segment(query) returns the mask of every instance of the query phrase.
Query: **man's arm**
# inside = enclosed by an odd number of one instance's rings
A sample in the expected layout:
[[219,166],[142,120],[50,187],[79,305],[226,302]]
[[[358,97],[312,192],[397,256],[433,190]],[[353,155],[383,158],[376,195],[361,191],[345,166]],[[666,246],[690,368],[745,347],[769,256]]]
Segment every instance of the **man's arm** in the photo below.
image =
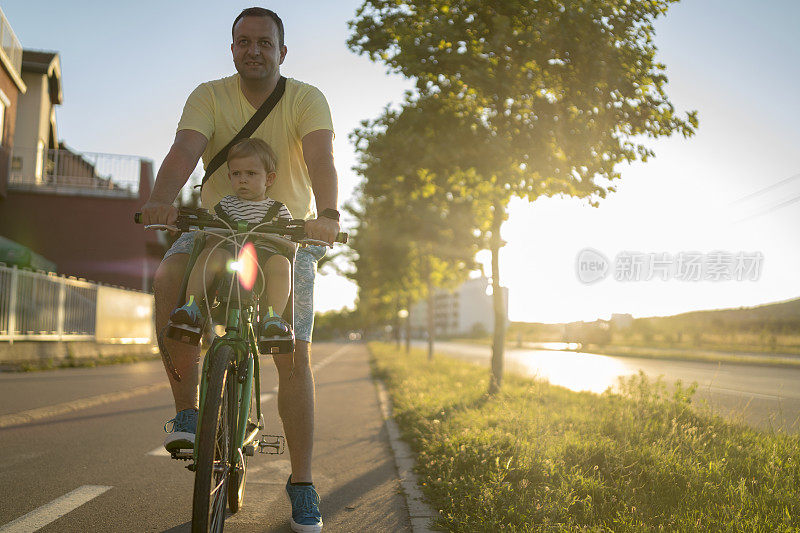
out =
[[[304,159],[308,169],[316,202],[317,214],[321,213],[325,209],[337,209],[338,195],[338,178],[334,164],[333,155],[333,132],[329,130],[317,130],[305,135],[302,140]],[[325,241],[332,244],[339,231],[339,223],[329,218],[319,217],[315,220],[311,220],[306,223],[306,230],[309,238]]]
[[171,149],[165,158],[158,172],[153,190],[148,201],[142,208],[143,224],[173,224],[177,216],[177,209],[173,206],[173,202],[195,168],[207,145],[208,141],[204,135],[194,130],[181,130],[177,133]]

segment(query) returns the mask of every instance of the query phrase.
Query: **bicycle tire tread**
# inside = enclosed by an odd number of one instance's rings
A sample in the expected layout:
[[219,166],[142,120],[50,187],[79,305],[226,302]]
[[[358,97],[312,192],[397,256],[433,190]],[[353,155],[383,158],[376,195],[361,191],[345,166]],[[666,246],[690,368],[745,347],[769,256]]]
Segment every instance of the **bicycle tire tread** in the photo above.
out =
[[[223,421],[222,411],[222,404],[228,373],[228,366],[233,357],[233,349],[229,346],[222,346],[214,353],[210,366],[202,418],[197,436],[197,446],[198,446],[193,497],[192,522],[192,532],[199,532],[204,533],[210,530],[209,494],[213,483],[213,467],[218,429],[220,424],[227,426],[227,421]],[[227,479],[220,490],[227,491]],[[227,496],[223,495],[223,499],[227,500]],[[222,519],[224,525],[224,513]]]

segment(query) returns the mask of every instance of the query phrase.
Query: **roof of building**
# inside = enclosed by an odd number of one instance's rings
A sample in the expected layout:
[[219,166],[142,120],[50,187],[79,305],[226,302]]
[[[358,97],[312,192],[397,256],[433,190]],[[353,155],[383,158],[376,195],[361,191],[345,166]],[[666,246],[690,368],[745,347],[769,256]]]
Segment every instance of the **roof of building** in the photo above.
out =
[[22,57],[22,66],[23,70],[43,73],[47,74],[53,60],[58,57],[58,52],[52,51],[45,51],[24,49]]
[[22,72],[35,73],[46,75],[49,81],[49,91],[52,104],[61,104],[63,100],[63,96],[61,80],[60,59],[58,52],[54,51],[34,50],[24,49],[22,56]]

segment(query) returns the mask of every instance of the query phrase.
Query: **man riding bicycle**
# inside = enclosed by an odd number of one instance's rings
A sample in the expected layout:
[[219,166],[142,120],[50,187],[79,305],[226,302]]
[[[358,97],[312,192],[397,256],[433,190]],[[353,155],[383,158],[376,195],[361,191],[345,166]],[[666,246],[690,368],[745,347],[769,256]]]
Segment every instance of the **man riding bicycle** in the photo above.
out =
[[[199,85],[187,99],[172,147],[160,167],[150,199],[142,209],[142,223],[147,224],[173,224],[178,214],[173,203],[202,155],[205,168],[217,153],[227,145],[278,87],[281,79],[280,67],[287,53],[282,20],[272,10],[254,7],[243,10],[233,22],[231,48],[236,74]],[[306,232],[309,238],[332,243],[339,231],[337,204],[338,182],[332,151],[333,129],[329,107],[322,93],[314,87],[293,79],[286,79],[284,94],[251,136],[266,141],[276,151],[279,180],[271,190],[271,197],[286,205],[295,218],[307,219]],[[296,531],[321,531],[322,525],[318,495],[313,485],[311,468],[314,419],[314,383],[310,363],[310,348],[313,323],[313,287],[316,265],[325,253],[325,247],[310,246],[298,249],[294,271],[294,322],[296,343],[293,358],[274,356],[279,376],[278,406],[290,455],[292,471],[286,486],[292,505],[292,528]],[[177,413],[164,446],[193,446],[197,420],[199,347],[164,339],[174,366],[183,379],[177,382],[168,370]],[[186,232],[172,245],[155,274],[156,328],[162,331],[174,306],[192,246],[192,235]],[[232,194],[227,165],[222,164],[208,179],[202,189],[201,202],[209,210],[224,197]]]

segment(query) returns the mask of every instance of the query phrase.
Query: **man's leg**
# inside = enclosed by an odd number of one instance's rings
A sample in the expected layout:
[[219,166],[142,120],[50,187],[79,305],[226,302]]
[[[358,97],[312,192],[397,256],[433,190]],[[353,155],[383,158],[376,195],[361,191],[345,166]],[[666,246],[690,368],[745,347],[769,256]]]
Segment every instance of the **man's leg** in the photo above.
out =
[[323,522],[319,507],[320,501],[319,495],[312,483],[312,459],[314,428],[315,390],[310,361],[310,349],[313,324],[313,291],[317,262],[325,253],[325,247],[310,246],[298,250],[294,265],[293,310],[295,339],[295,351],[293,356],[274,356],[279,375],[278,405],[290,454],[292,473],[287,481],[286,490],[292,506],[291,526],[293,531],[318,532],[322,530]]
[[309,246],[298,250],[294,265],[293,307],[295,343],[294,363],[291,356],[274,356],[279,374],[278,406],[289,450],[292,469],[291,481],[295,483],[312,482],[312,459],[314,424],[315,394],[314,383],[311,367],[311,342],[313,326],[313,292],[317,263],[325,254],[326,248],[317,246]]
[[[172,390],[176,408],[176,412],[191,408],[198,409],[198,381],[199,347],[189,345],[169,339],[164,339],[165,344],[173,364],[181,377],[181,382],[176,381],[167,368],[167,374]],[[157,333],[161,332],[168,322],[170,314],[175,307],[182,279],[189,257],[187,253],[176,253],[163,260],[155,274],[153,287],[155,296],[156,326]]]
[[292,467],[292,483],[312,482],[312,472],[311,468],[313,445],[315,399],[314,381],[310,363],[310,342],[297,340],[294,356],[294,369],[292,369],[292,357],[287,355],[273,355],[279,374],[278,409],[282,420]]

